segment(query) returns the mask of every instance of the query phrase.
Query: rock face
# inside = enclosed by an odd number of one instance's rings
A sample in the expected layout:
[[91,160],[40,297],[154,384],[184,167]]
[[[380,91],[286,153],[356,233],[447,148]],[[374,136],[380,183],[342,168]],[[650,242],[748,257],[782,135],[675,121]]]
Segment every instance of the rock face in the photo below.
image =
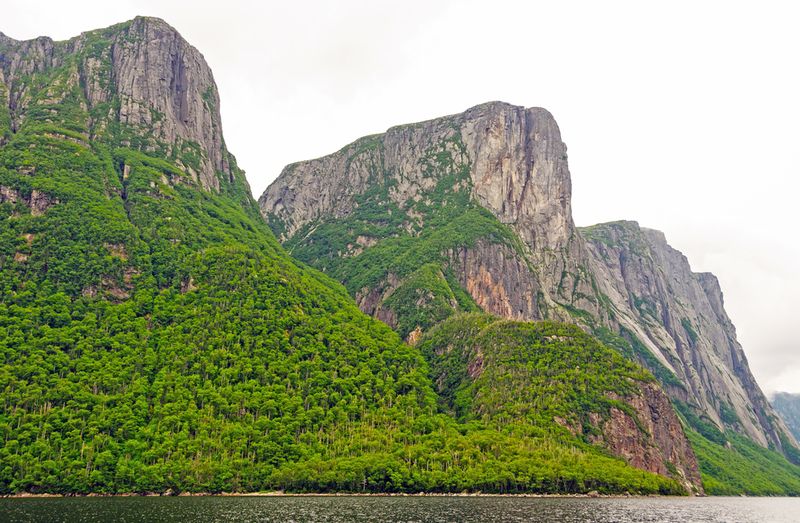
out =
[[571,180],[567,164],[566,147],[560,136],[560,131],[552,115],[543,108],[525,108],[498,104],[488,104],[469,110],[464,114],[460,132],[471,162],[470,176],[473,196],[481,206],[491,211],[502,223],[511,225],[533,252],[562,249],[568,242],[574,229],[571,211]]
[[[685,257],[668,245],[662,233],[642,229],[632,222],[606,224],[579,230],[574,225],[571,213],[571,186],[566,150],[554,118],[544,108],[527,109],[493,101],[460,114],[390,129],[384,134],[364,138],[327,157],[289,165],[258,201],[273,229],[295,255],[343,281],[355,297],[372,296],[360,301],[365,312],[383,311],[382,319],[397,327],[403,314],[387,314],[384,304],[417,264],[434,261],[471,299],[471,304],[459,303],[466,310],[470,305],[509,319],[553,319],[576,322],[591,332],[611,336],[635,358],[654,372],[673,400],[685,403],[721,428],[741,432],[760,444],[781,449],[787,433],[754,380],[732,324],[724,310],[721,290],[714,275],[693,273]],[[370,231],[371,245],[344,257],[345,247],[366,231]],[[375,275],[374,267],[383,263],[384,270]]]
[[771,403],[784,421],[796,440],[800,440],[800,394],[793,394],[782,392],[778,392],[771,399]]
[[[366,137],[327,157],[290,165],[258,200],[262,210],[283,242],[292,239],[299,230],[332,220],[343,220],[357,213],[371,187],[384,186],[383,204],[395,205],[405,214],[403,224],[395,232],[419,233],[430,226],[432,207],[444,204],[430,195],[448,191],[460,194],[490,211],[497,221],[511,228],[521,240],[516,246],[500,249],[494,241],[459,246],[447,255],[462,285],[476,290],[469,294],[489,312],[516,319],[542,318],[544,308],[555,318],[569,318],[544,289],[562,287],[574,291],[591,292],[587,282],[575,277],[575,260],[584,264],[583,244],[578,240],[571,214],[571,184],[565,146],[554,118],[546,109],[517,107],[497,101],[474,107],[464,113],[416,124],[394,127],[382,135]],[[373,287],[354,290],[357,296],[369,294]],[[486,266],[480,270],[478,260],[485,260]]]
[[538,300],[539,287],[528,266],[514,250],[506,246],[479,240],[472,248],[465,247],[449,250],[447,254],[447,264],[458,277],[459,283],[470,295],[482,310],[505,318],[521,320],[539,319],[541,315]]
[[[221,129],[218,92],[210,69],[201,54],[184,40],[171,26],[156,18],[138,17],[132,21],[102,30],[88,32],[65,42],[55,42],[45,36],[27,41],[17,41],[0,34],[0,102],[0,124],[6,123],[12,132],[19,130],[27,120],[34,118],[39,122],[63,123],[66,119],[64,112],[74,105],[89,113],[89,119],[76,131],[91,139],[103,139],[172,158],[206,189],[219,190],[221,181],[233,176],[232,157],[226,150]],[[51,84],[43,86],[31,80],[36,75],[51,74]],[[7,114],[7,122],[3,122],[3,111]]]
[[780,445],[781,424],[775,421],[773,412],[751,373],[741,346],[736,339],[735,328],[723,308],[723,296],[717,278],[711,273],[693,273],[686,257],[668,245],[663,233],[639,227],[635,222],[618,222],[594,226],[583,230],[591,257],[591,265],[600,293],[605,296],[616,327],[632,332],[649,347],[667,369],[677,377],[685,389],[673,388],[673,394],[684,401],[697,405],[721,427],[725,426],[744,433],[763,446]]
[[667,476],[671,474],[670,464],[679,471],[679,476],[689,491],[693,487],[702,483],[695,455],[685,435],[680,422],[668,398],[660,387],[653,384],[646,384],[641,387],[640,394],[624,398],[625,403],[633,407],[637,419],[617,408],[612,408],[608,418],[604,421],[598,416],[594,416],[601,428],[601,436],[597,436],[597,441],[635,467]]
[[[263,212],[281,220],[284,224],[283,239],[289,238],[303,225],[322,218],[347,216],[357,205],[357,197],[366,191],[377,175],[391,177],[395,184],[388,196],[395,204],[402,205],[425,198],[442,178],[467,172],[458,182],[469,188],[472,198],[494,214],[503,223],[511,225],[533,250],[559,250],[568,244],[574,232],[571,210],[571,183],[567,164],[566,147],[561,140],[558,126],[550,113],[540,108],[527,109],[496,102],[477,106],[462,114],[390,129],[384,135],[364,138],[335,154],[316,160],[290,165],[259,199]],[[443,171],[432,169],[442,165],[441,158],[448,158]]]
[[58,199],[52,198],[46,194],[36,189],[31,190],[29,195],[20,194],[18,190],[11,187],[0,185],[0,203],[7,202],[13,204],[20,202],[30,209],[32,216],[40,216],[49,208],[53,205],[59,203]]

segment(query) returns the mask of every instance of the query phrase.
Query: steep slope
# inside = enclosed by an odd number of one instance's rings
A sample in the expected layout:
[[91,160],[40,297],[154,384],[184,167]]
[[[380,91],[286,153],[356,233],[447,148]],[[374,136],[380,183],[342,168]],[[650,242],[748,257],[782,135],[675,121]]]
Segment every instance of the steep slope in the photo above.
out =
[[513,320],[546,318],[577,323],[651,370],[674,400],[720,429],[742,434],[758,444],[792,456],[795,444],[756,384],[722,305],[722,295],[714,276],[693,274],[685,258],[667,245],[661,233],[642,231],[634,224],[577,229],[571,217],[571,186],[565,147],[554,119],[545,109],[517,107],[494,101],[448,117],[389,129],[385,134],[363,138],[329,156],[288,166],[258,201],[272,229],[293,255],[343,282],[363,310],[385,321],[411,342],[439,321],[457,312],[480,310]]
[[[296,257],[311,261],[346,284],[366,312],[390,318],[397,308],[383,302],[410,273],[425,263],[437,262],[456,285],[464,288],[483,310],[511,318],[539,318],[552,307],[541,278],[563,273],[564,253],[576,246],[570,207],[570,180],[566,162],[566,150],[553,119],[543,108],[530,110],[495,103],[478,106],[462,114],[390,129],[386,134],[364,138],[327,157],[289,166],[258,200],[274,231]],[[537,274],[537,269],[547,267],[545,276]]]
[[776,410],[785,422],[787,426],[794,436],[796,440],[800,440],[800,395],[782,392],[772,395],[771,403]]
[[330,457],[350,452],[355,439],[366,449],[376,438],[362,435],[364,425],[383,427],[389,440],[393,427],[427,411],[432,398],[421,357],[405,348],[390,330],[362,315],[335,284],[291,262],[263,224],[242,173],[223,146],[215,84],[202,57],[163,21],[139,17],[131,22],[55,44],[44,37],[30,42],[2,41],[2,72],[11,123],[0,152],[2,228],[0,330],[3,447],[0,451],[0,491],[38,490],[68,492],[251,489],[267,486],[271,473],[312,453]]
[[700,475],[695,458],[678,419],[668,399],[650,374],[573,325],[546,322],[526,323],[498,319],[484,314],[456,315],[439,324],[421,338],[420,347],[431,362],[432,374],[443,405],[462,421],[478,420],[502,430],[528,438],[554,433],[566,438],[576,437],[602,446],[636,466],[666,476],[675,476],[690,490],[700,484]]
[[665,373],[674,375],[682,385],[672,387],[673,397],[696,406],[722,429],[726,427],[747,435],[762,446],[774,445],[781,449],[781,435],[787,431],[776,417],[749,370],[746,357],[736,338],[735,328],[724,310],[722,291],[714,274],[692,272],[686,257],[668,245],[662,232],[641,228],[634,222],[616,222],[594,226],[580,230],[592,256],[591,265],[600,293],[608,299],[607,308],[612,311],[610,324],[627,334],[630,339],[638,338],[655,347]]
[[[223,143],[216,86],[203,57],[162,20],[141,18],[59,43],[46,38],[23,42],[0,36],[0,126],[0,368],[0,492],[160,492],[270,489],[376,491],[535,491],[683,492],[677,480],[635,469],[597,447],[551,438],[531,442],[480,424],[466,426],[439,412],[426,362],[418,349],[406,346],[390,328],[362,313],[338,283],[288,257],[263,221],[241,171]],[[595,472],[576,477],[584,466]]]
[[232,177],[237,170],[224,146],[218,107],[219,99],[211,71],[201,54],[168,25],[155,19],[140,17],[132,21],[102,30],[89,32],[65,42],[54,42],[46,37],[18,42],[0,33],[0,77],[10,131],[15,132],[30,122],[49,123],[85,135],[84,139],[99,139],[149,152],[172,161],[203,187],[220,189],[220,180]]

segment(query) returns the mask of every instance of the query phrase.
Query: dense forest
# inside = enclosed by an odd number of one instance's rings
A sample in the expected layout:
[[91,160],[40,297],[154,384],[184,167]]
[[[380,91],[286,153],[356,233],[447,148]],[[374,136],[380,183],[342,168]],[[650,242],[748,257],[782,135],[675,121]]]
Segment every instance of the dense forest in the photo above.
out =
[[[16,133],[2,151],[2,184],[21,194],[19,201],[2,203],[3,224],[0,387],[3,391],[0,487],[4,491],[90,492],[259,490],[263,489],[383,491],[387,490],[588,491],[680,492],[680,487],[667,479],[634,469],[596,448],[563,435],[526,437],[479,423],[458,423],[438,409],[424,358],[386,326],[360,313],[341,287],[317,272],[295,265],[282,251],[253,210],[241,207],[234,196],[212,194],[182,183],[162,184],[162,175],[177,176],[176,167],[130,150],[107,150],[102,144],[76,144],[56,129],[31,126]],[[54,204],[36,216],[25,203],[34,190],[45,192]],[[36,168],[35,175],[24,178],[17,173],[28,165]],[[129,174],[122,180],[120,164]]]
[[112,95],[106,105],[90,107],[72,74],[84,59],[110,60],[109,35],[125,26],[83,36],[89,42],[57,67],[25,76],[27,110],[13,130],[6,113],[0,156],[0,436],[0,492],[84,493],[287,490],[304,491],[369,491],[600,492],[684,493],[678,481],[634,468],[600,448],[553,428],[521,434],[481,420],[455,420],[438,402],[423,352],[405,344],[389,327],[361,313],[340,284],[288,257],[263,220],[233,157],[231,175],[218,173],[219,191],[200,186],[190,168],[200,168],[195,148],[172,148],[114,121],[96,125],[121,102]]
[[[637,439],[651,438],[629,401],[655,380],[614,339],[600,341],[569,324],[506,322],[483,314],[442,263],[442,251],[481,239],[506,245],[517,241],[506,226],[470,200],[466,192],[445,190],[464,177],[442,158],[431,158],[428,168],[449,170],[449,176],[417,210],[428,225],[355,258],[328,257],[362,229],[377,236],[399,215],[382,203],[388,187],[379,185],[361,200],[359,210],[347,224],[318,224],[311,243],[286,245],[300,260],[290,257],[260,214],[241,169],[222,146],[228,172],[218,171],[211,188],[197,180],[209,152],[193,142],[166,143],[148,130],[120,123],[122,99],[114,90],[112,58],[120,33],[134,46],[140,44],[129,23],[82,35],[79,43],[58,43],[52,67],[37,66],[15,80],[15,113],[0,105],[0,493],[158,493],[284,490],[299,492],[494,492],[686,494],[691,489],[672,462],[663,475],[636,468],[611,452],[600,428],[611,414],[620,412],[637,424]],[[679,410],[699,460],[708,493],[800,493],[797,469],[775,453],[711,428],[690,409]],[[391,267],[406,279],[385,305],[399,317],[397,331],[362,313],[348,293],[384,277]],[[202,92],[206,111],[218,111],[214,85]],[[417,345],[402,342],[417,327],[425,331]],[[108,91],[99,104],[86,95],[91,89]],[[149,107],[154,129],[167,116]],[[752,459],[761,464],[760,475],[750,475]],[[0,81],[1,99],[8,99],[8,87]],[[326,274],[302,262],[313,260]],[[420,292],[436,290],[422,302]]]

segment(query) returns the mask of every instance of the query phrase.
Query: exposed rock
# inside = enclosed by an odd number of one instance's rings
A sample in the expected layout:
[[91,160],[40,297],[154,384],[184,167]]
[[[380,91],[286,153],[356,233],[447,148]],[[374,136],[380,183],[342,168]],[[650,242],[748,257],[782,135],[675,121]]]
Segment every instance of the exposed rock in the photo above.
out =
[[[55,112],[75,90],[64,89],[64,85],[80,87],[82,97],[77,102],[86,112],[86,140],[106,137],[113,122],[122,124],[123,135],[118,137],[120,142],[147,152],[158,151],[173,158],[205,188],[219,190],[221,181],[233,176],[232,156],[226,150],[222,133],[217,89],[210,69],[201,54],[184,40],[177,31],[160,19],[148,17],[137,17],[132,21],[102,30],[88,32],[64,42],[54,42],[46,36],[26,41],[17,41],[4,36],[0,40],[0,87],[9,110],[14,131],[23,126],[33,105],[53,107]],[[26,80],[33,73],[55,72],[58,84],[57,95],[51,95]],[[69,136],[58,136],[85,145],[85,141]]]
[[30,209],[33,216],[41,216],[52,206],[60,203],[58,199],[52,197],[41,191],[35,189],[30,192],[30,195],[26,196],[22,194],[16,189],[5,186],[0,186],[0,203],[14,203],[21,202]]
[[[636,224],[605,225],[579,230],[574,226],[571,213],[571,185],[565,146],[554,118],[543,108],[527,109],[493,101],[460,114],[392,128],[383,134],[362,138],[329,156],[288,166],[258,200],[263,212],[282,241],[304,242],[294,235],[301,230],[312,238],[316,224],[348,219],[368,192],[380,186],[389,188],[382,203],[394,205],[404,213],[402,224],[388,234],[417,236],[429,226],[418,209],[420,203],[430,202],[443,183],[451,183],[451,191],[467,190],[470,198],[516,232],[518,243],[488,238],[440,253],[444,264],[481,309],[510,319],[555,319],[575,322],[592,331],[605,326],[641,350],[637,357],[657,374],[671,397],[691,405],[721,426],[738,431],[764,446],[782,447],[780,434],[785,431],[756,383],[723,305],[722,294],[714,275],[693,273],[685,257],[670,247],[661,233],[639,229]],[[380,304],[401,282],[389,285],[386,281],[354,292],[361,309],[396,326],[398,319],[386,313]],[[353,241],[350,256],[365,256],[372,246]],[[723,420],[722,412],[735,412],[736,420]]]
[[53,198],[42,192],[34,189],[31,192],[30,198],[27,202],[33,216],[40,216],[53,205],[60,203],[57,198]]
[[461,285],[484,311],[509,319],[539,319],[540,315],[537,300],[539,289],[535,276],[527,264],[525,259],[512,249],[504,245],[482,241],[469,248],[465,247],[446,252],[450,267],[457,276]]
[[418,326],[408,335],[407,342],[412,346],[416,345],[419,341],[423,333],[422,329]]
[[461,134],[471,165],[470,173],[473,195],[478,202],[493,213],[502,223],[511,224],[533,252],[548,249],[560,249],[567,244],[574,228],[571,211],[571,181],[567,163],[566,146],[561,140],[559,128],[551,114],[543,108],[525,108],[498,103],[487,103],[468,110],[460,117]]
[[724,310],[722,293],[717,279],[710,273],[693,273],[686,257],[668,245],[662,232],[640,228],[635,222],[616,222],[591,227],[583,231],[591,256],[591,265],[600,293],[607,298],[618,326],[637,332],[639,337],[671,372],[687,387],[686,396],[681,399],[697,406],[721,426],[725,425],[720,413],[732,407],[737,419],[727,423],[730,428],[743,432],[763,446],[771,444],[781,449],[780,432],[786,432],[774,419],[774,413],[751,373],[741,346],[736,339],[735,328]]
[[[418,200],[434,189],[438,178],[468,167],[472,196],[497,216],[501,222],[513,225],[520,235],[534,248],[557,249],[566,246],[573,231],[570,202],[571,184],[566,159],[566,147],[561,140],[558,127],[550,113],[540,108],[527,109],[498,102],[492,102],[475,107],[464,113],[420,123],[391,128],[385,134],[364,138],[327,157],[289,165],[259,199],[263,213],[279,218],[285,224],[284,239],[291,237],[301,227],[322,217],[344,217],[356,206],[356,197],[368,189],[377,172],[384,170],[395,184],[390,194],[391,200],[401,206],[410,200]],[[454,160],[443,172],[431,173],[427,168],[430,156],[445,153]]]
[[13,204],[23,199],[19,192],[15,189],[11,187],[0,185],[0,203],[5,203],[7,202]]
[[595,437],[595,442],[604,445],[614,454],[623,458],[630,464],[641,469],[667,476],[677,476],[690,493],[701,485],[701,479],[695,455],[668,398],[661,389],[653,384],[644,384],[640,389],[640,394],[624,398],[625,403],[633,407],[637,419],[617,408],[612,408],[609,417],[605,420],[595,413],[590,416],[596,425],[602,429],[601,436]]

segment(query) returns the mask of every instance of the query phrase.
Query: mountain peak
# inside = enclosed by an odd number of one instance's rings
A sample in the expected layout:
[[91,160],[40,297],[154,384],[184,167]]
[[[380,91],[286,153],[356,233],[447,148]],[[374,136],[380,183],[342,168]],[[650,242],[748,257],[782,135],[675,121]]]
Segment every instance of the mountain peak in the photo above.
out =
[[148,25],[152,25],[164,27],[177,33],[177,31],[171,25],[161,18],[157,17],[142,15],[138,15],[129,22],[134,23],[138,23]]
[[273,229],[295,256],[344,282],[363,310],[394,326],[411,341],[444,316],[475,307],[510,320],[556,319],[573,322],[601,335],[650,369],[678,402],[690,406],[722,430],[736,430],[764,447],[783,448],[781,427],[772,422],[772,413],[750,371],[733,326],[724,309],[721,288],[714,277],[694,273],[686,257],[668,244],[664,234],[629,220],[575,229],[571,211],[571,183],[566,151],[556,120],[545,108],[525,108],[495,101],[474,106],[462,113],[392,128],[384,134],[362,139],[327,157],[291,165],[268,187],[258,203]]
[[342,215],[354,208],[359,195],[367,191],[376,176],[383,177],[385,172],[374,170],[382,162],[387,161],[401,165],[390,174],[398,186],[389,196],[398,206],[414,205],[413,200],[428,191],[435,178],[446,176],[464,176],[456,190],[467,190],[472,198],[494,213],[502,223],[512,225],[531,247],[559,249],[568,242],[574,228],[571,213],[571,183],[565,147],[555,120],[546,109],[526,108],[502,102],[487,102],[457,114],[390,128],[386,133],[359,140],[337,152],[319,159],[290,165],[260,198],[263,211],[284,222],[282,234],[287,238],[311,221],[331,213]]
[[[8,39],[0,67],[0,79],[8,93],[8,104],[13,130],[18,130],[42,111],[31,111],[36,106],[52,105],[57,112],[67,98],[76,95],[59,86],[82,86],[81,99],[75,101],[86,113],[82,131],[94,138],[116,133],[113,138],[123,145],[170,158],[187,171],[195,182],[207,189],[220,190],[222,184],[233,182],[235,167],[224,143],[219,110],[219,96],[211,70],[200,52],[188,43],[175,28],[159,18],[139,16],[125,23],[85,33],[68,41],[55,43],[46,37],[24,42]],[[34,89],[28,78],[38,73],[47,73],[52,84]],[[44,114],[45,123],[59,123],[49,114]]]
[[518,106],[504,101],[495,100],[482,103],[468,109],[462,113],[470,117],[476,114],[489,113],[496,113],[506,111],[523,111],[538,114],[543,117],[548,117],[554,119],[552,113],[548,110],[542,107],[533,106],[533,107]]

